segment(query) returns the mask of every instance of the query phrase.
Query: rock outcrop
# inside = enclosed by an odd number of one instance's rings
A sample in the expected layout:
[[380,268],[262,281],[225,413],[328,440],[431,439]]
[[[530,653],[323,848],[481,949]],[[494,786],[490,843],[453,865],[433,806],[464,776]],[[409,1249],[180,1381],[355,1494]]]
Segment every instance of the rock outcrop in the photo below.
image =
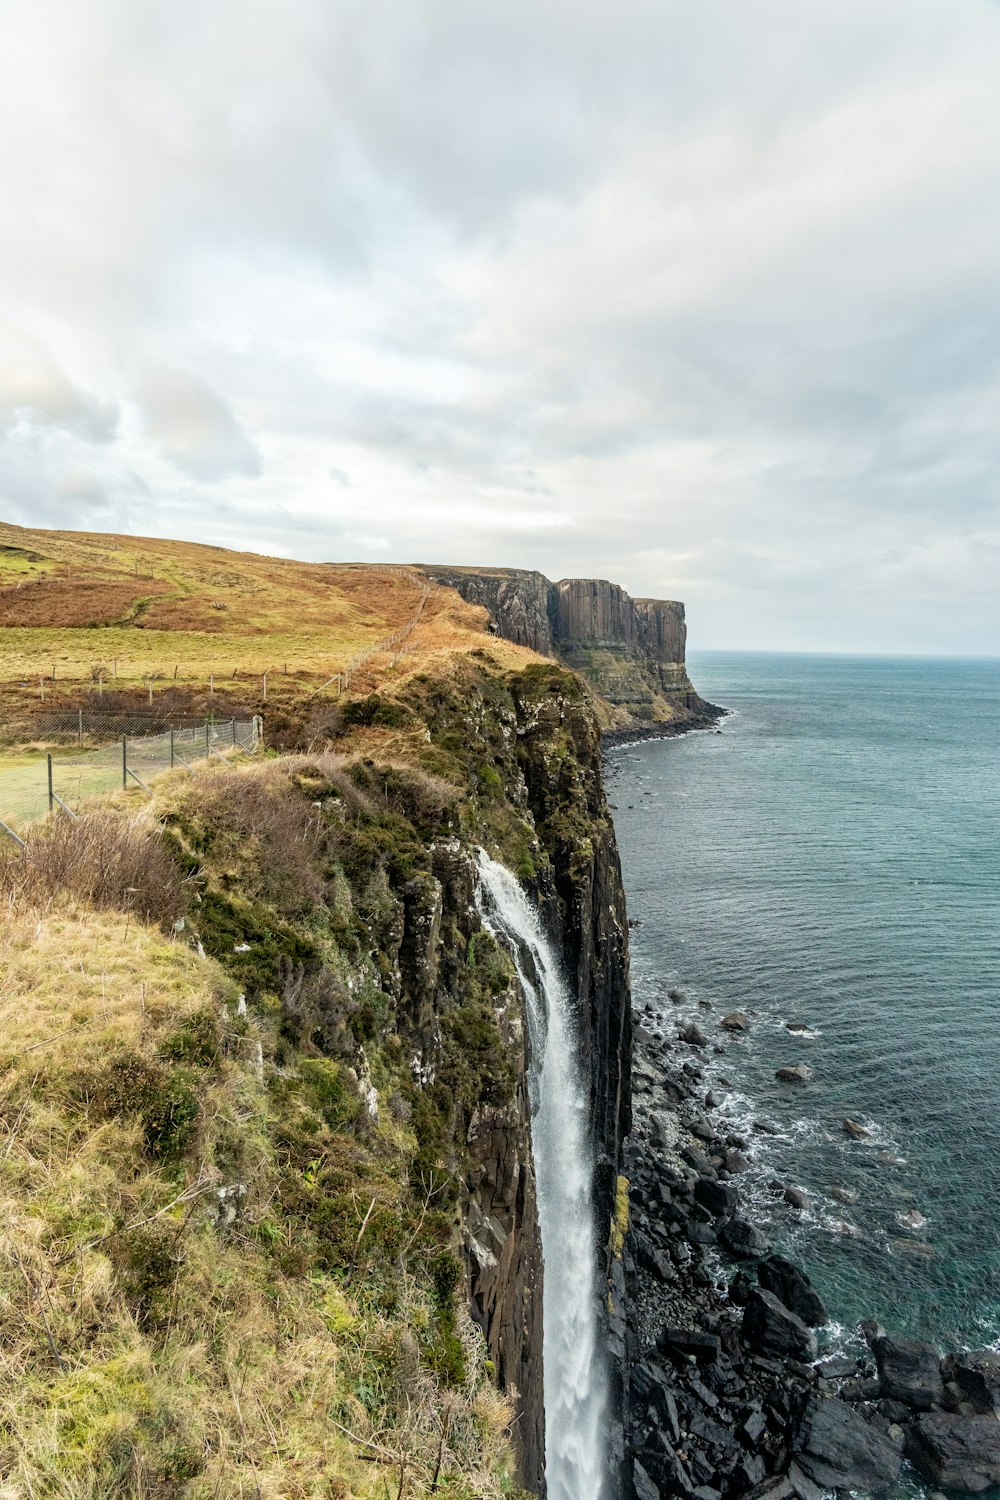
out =
[[721,712],[700,698],[688,678],[685,661],[686,633],[684,605],[674,600],[634,599],[619,585],[600,579],[565,579],[554,584],[537,571],[426,566],[425,571],[437,582],[456,589],[465,600],[485,607],[493,630],[504,638],[561,661],[579,671],[607,706],[606,730],[611,732],[666,733],[713,723]]

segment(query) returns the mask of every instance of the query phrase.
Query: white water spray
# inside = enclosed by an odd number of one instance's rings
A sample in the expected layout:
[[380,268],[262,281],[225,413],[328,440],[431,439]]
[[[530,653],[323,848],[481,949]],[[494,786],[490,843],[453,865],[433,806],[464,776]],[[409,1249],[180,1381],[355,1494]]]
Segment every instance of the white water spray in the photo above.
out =
[[579,1060],[572,1002],[555,953],[520,885],[507,869],[480,850],[478,858],[481,881],[478,899],[483,924],[510,951],[524,992],[532,1057],[529,1081],[532,1111],[531,1132],[544,1269],[543,1346],[546,1455],[545,1468],[548,1500],[602,1500],[607,1463],[606,1400],[603,1358],[598,1342],[595,1239],[592,1194],[593,1163],[588,1131],[586,1097]]

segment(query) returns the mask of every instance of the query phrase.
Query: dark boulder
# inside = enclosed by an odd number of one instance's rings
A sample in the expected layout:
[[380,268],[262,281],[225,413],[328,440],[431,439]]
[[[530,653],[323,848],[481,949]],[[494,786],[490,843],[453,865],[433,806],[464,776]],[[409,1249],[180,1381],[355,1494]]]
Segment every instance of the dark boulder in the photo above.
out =
[[775,1295],[785,1306],[810,1327],[820,1327],[829,1320],[822,1302],[805,1273],[785,1258],[777,1255],[771,1255],[757,1265],[757,1275],[760,1286]]
[[901,1402],[910,1407],[925,1411],[941,1401],[943,1393],[939,1353],[929,1344],[915,1339],[899,1338],[886,1335],[875,1339],[872,1345],[876,1360],[882,1398]]
[[775,1076],[778,1081],[796,1084],[800,1084],[810,1082],[814,1076],[812,1068],[805,1064],[797,1064],[795,1065],[779,1067],[775,1072]]
[[633,1489],[637,1500],[660,1500],[660,1490],[650,1477],[643,1465],[636,1458],[633,1462]]
[[1000,1423],[992,1413],[966,1416],[934,1411],[921,1414],[906,1432],[906,1456],[922,1476],[935,1485],[969,1494],[978,1494],[1000,1484]]
[[702,1048],[708,1045],[708,1038],[698,1025],[694,1022],[690,1022],[679,1030],[678,1035],[679,1040],[693,1046]]
[[824,1489],[877,1491],[893,1485],[900,1474],[901,1450],[887,1436],[865,1422],[859,1414],[837,1398],[829,1397],[811,1401],[804,1414],[793,1447],[796,1462],[813,1482]]
[[695,1186],[694,1194],[695,1202],[707,1209],[714,1218],[730,1217],[738,1207],[738,1192],[735,1186],[705,1178],[699,1178]]
[[756,1287],[748,1295],[742,1322],[743,1341],[770,1353],[789,1355],[798,1360],[808,1361],[816,1358],[816,1338],[810,1327],[784,1305],[772,1292]]
[[746,1221],[734,1217],[725,1224],[720,1231],[720,1238],[725,1246],[733,1255],[743,1258],[754,1258],[766,1255],[769,1248],[768,1242],[761,1231]]
[[657,1341],[659,1349],[675,1358],[689,1356],[699,1361],[714,1362],[719,1358],[720,1342],[719,1335],[699,1330],[690,1330],[667,1326],[661,1332]]
[[947,1357],[942,1366],[942,1372],[945,1378],[956,1387],[960,1399],[970,1404],[977,1413],[1000,1412],[1000,1352],[990,1349],[963,1353]]

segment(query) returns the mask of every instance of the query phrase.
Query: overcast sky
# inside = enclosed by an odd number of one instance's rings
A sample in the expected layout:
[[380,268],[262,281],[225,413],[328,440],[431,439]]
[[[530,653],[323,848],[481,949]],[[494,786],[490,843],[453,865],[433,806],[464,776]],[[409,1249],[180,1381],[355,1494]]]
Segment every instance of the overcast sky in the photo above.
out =
[[605,575],[638,593],[686,600],[694,646],[1000,653],[1000,6],[993,0],[218,0],[0,0],[0,517],[27,524],[177,536],[313,559],[427,560],[537,567],[553,576]]

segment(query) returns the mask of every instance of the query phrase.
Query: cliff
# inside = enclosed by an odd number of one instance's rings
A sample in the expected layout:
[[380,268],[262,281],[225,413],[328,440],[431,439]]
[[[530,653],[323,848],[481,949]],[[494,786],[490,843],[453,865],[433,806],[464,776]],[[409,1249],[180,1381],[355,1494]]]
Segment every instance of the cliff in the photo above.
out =
[[[447,694],[435,680],[418,686],[405,701],[431,736],[424,760],[477,792],[466,816],[467,839],[496,849],[536,899],[580,1003],[580,1036],[589,1094],[591,1132],[595,1156],[595,1216],[608,1274],[618,1170],[630,1120],[631,1017],[629,1000],[627,919],[615,834],[602,783],[600,731],[590,703],[572,674],[541,662],[499,682],[485,671],[467,670]],[[517,1036],[517,1104],[506,1112],[478,1113],[469,1139],[473,1154],[465,1181],[464,1234],[473,1316],[484,1330],[503,1385],[516,1385],[520,1394],[517,1428],[522,1483],[543,1494],[542,1325],[543,1280],[531,1157],[523,1026],[519,1020],[505,1044]],[[468,885],[463,880],[444,906],[469,923]],[[608,1303],[602,1295],[599,1310],[603,1322]]]
[[[451,1475],[448,1489],[498,1500],[522,1487],[544,1494],[543,1271],[535,1196],[525,1000],[510,956],[482,924],[474,898],[478,847],[503,860],[537,901],[578,999],[594,1151],[598,1238],[609,1265],[617,1174],[630,1119],[627,925],[614,833],[602,786],[599,724],[579,678],[551,661],[527,661],[482,635],[483,647],[416,662],[379,691],[341,701],[333,751],[295,753],[290,719],[285,754],[162,779],[140,810],[112,807],[44,825],[0,862],[0,897],[11,915],[0,949],[18,1010],[12,1097],[24,1124],[5,1168],[10,1215],[32,1259],[17,1317],[25,1332],[0,1389],[18,1411],[18,1478],[39,1495],[59,1485],[87,1495],[138,1490],[151,1475],[173,1494],[382,1495],[380,1463],[417,1488]],[[58,1136],[60,1155],[38,1188],[29,1162]],[[74,1423],[51,1472],[38,1466],[68,1411]],[[72,956],[72,994],[42,980],[40,945],[55,976]],[[34,1287],[44,1287],[51,1330],[35,1316]],[[604,1318],[608,1303],[599,1287],[582,1288]],[[52,904],[53,879],[72,905]]]
[[453,588],[467,601],[486,608],[492,630],[503,637],[561,661],[580,672],[604,705],[603,727],[610,732],[673,732],[714,722],[720,712],[699,697],[688,678],[685,660],[686,630],[684,605],[676,601],[633,599],[622,587],[602,579],[567,579],[553,584],[540,573],[525,570],[425,567],[432,580]]

